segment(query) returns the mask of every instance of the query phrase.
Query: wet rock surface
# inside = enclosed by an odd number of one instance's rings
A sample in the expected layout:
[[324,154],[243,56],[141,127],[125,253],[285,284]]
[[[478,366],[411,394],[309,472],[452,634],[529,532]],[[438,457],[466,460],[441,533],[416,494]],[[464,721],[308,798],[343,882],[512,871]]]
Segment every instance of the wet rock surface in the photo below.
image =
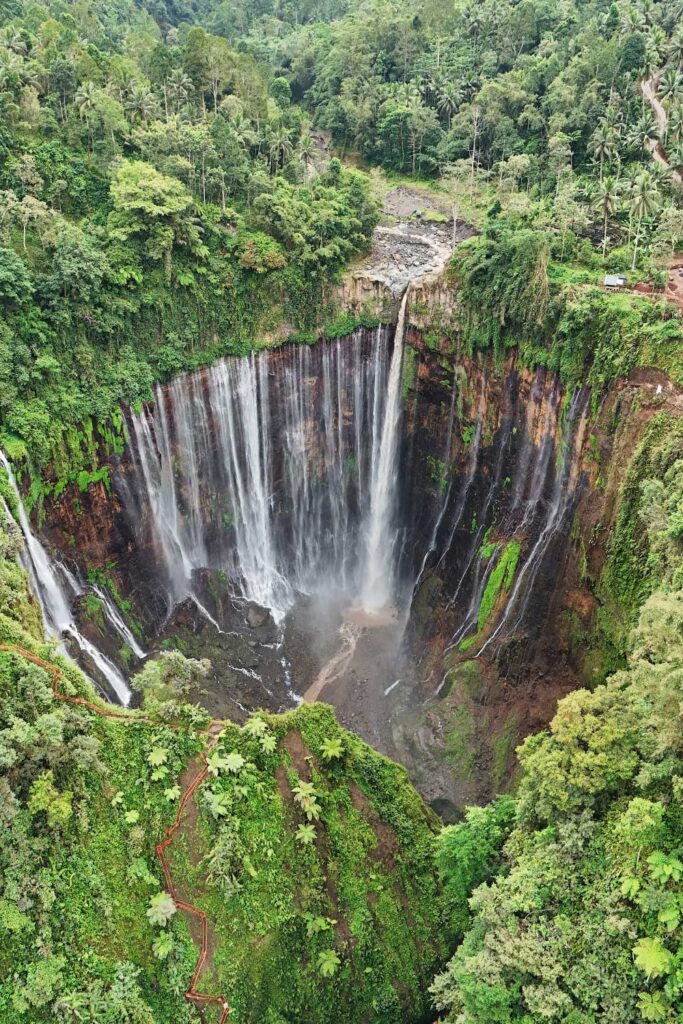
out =
[[394,297],[400,296],[409,284],[417,278],[439,274],[449,260],[456,244],[473,234],[473,230],[463,223],[454,230],[447,202],[423,190],[406,186],[401,186],[388,192],[384,201],[384,221],[376,230],[372,252],[350,273],[354,279],[377,283],[387,288]]

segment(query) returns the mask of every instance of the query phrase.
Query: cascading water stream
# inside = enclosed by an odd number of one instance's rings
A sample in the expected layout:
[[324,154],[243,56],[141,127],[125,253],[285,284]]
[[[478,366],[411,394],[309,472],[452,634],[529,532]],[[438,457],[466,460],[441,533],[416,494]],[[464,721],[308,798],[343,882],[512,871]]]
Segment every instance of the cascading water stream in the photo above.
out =
[[[4,453],[0,450],[0,464],[5,470],[16,499],[18,523],[24,542],[24,555],[23,566],[28,575],[32,590],[40,605],[46,630],[51,635],[61,642],[66,634],[72,638],[83,655],[94,664],[121,703],[126,706],[130,701],[131,693],[122,675],[109,659],[81,634],[74,622],[69,599],[60,580],[59,570],[32,531],[11,466]],[[74,578],[73,585],[79,593],[78,585]]]
[[396,567],[394,557],[397,534],[395,521],[398,480],[398,453],[401,406],[401,377],[406,311],[410,288],[404,292],[399,312],[390,368],[379,452],[373,449],[370,508],[369,518],[364,527],[366,567],[360,593],[361,606],[368,612],[377,612],[388,606],[394,598]]
[[[560,463],[555,475],[552,495],[541,530],[517,576],[497,626],[478,651],[476,657],[480,656],[502,635],[515,633],[524,618],[537,576],[554,537],[563,529],[576,494],[578,454],[581,450],[586,427],[589,393],[587,389],[577,389],[571,399],[561,439]],[[524,524],[529,521],[531,513],[525,512]],[[513,615],[515,616],[512,626],[508,625]]]
[[390,603],[394,594],[402,349],[407,299],[404,295],[392,351],[388,329],[380,326],[370,337],[365,331],[317,346],[287,346],[275,352],[263,351],[246,358],[226,357],[207,370],[183,376],[169,386],[157,388],[155,405],[125,416],[131,466],[114,474],[124,512],[139,545],[151,545],[166,589],[168,611],[185,598],[197,599],[199,570],[224,572],[236,596],[270,609],[274,619],[280,622],[300,594],[340,594],[375,611]]

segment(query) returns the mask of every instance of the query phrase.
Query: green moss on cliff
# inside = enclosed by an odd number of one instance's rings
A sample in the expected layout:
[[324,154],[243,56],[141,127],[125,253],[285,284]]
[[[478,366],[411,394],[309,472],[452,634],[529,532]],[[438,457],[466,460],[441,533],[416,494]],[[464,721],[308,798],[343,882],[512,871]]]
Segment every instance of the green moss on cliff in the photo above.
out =
[[521,547],[520,541],[512,540],[507,543],[490,575],[483,594],[479,609],[477,626],[479,630],[483,629],[491,614],[502,591],[509,591],[517,568]]
[[[598,671],[603,674],[623,666],[628,650],[628,638],[642,604],[665,579],[666,565],[662,560],[652,557],[651,543],[647,537],[658,529],[656,518],[644,506],[644,488],[649,480],[664,481],[667,473],[680,457],[683,446],[683,421],[665,413],[658,413],[649,423],[630,462],[620,493],[618,515],[607,546],[607,556],[598,585],[600,604],[593,656],[600,654]],[[675,544],[673,533],[670,540]],[[668,530],[665,522],[662,528]]]

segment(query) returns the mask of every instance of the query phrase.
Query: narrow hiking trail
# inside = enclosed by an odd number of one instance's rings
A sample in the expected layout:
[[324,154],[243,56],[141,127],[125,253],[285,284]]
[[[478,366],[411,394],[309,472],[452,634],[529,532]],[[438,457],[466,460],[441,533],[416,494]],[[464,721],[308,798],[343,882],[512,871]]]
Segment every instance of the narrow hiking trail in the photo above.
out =
[[[658,90],[660,78],[660,74],[655,74],[651,78],[641,80],[640,85],[642,94],[649,104],[655,117],[659,138],[648,140],[647,147],[653,160],[670,172],[673,185],[683,190],[683,174],[671,167],[663,144],[661,140],[667,138],[668,116],[667,111],[658,96]],[[665,288],[665,297],[683,310],[683,260],[679,257],[674,259],[669,269],[667,282]]]
[[642,80],[640,84],[642,94],[649,104],[654,114],[660,139],[648,139],[647,147],[654,161],[671,172],[672,180],[679,188],[683,188],[683,175],[678,171],[672,169],[662,142],[662,138],[666,138],[668,122],[668,116],[665,108],[658,97],[659,75],[657,74],[648,79]]
[[206,913],[192,903],[179,899],[166,854],[167,849],[171,846],[191,802],[208,775],[208,765],[207,754],[216,743],[224,723],[215,719],[203,730],[178,722],[173,723],[159,722],[150,717],[107,709],[81,696],[71,697],[64,694],[59,689],[62,671],[57,665],[45,661],[30,651],[14,645],[2,644],[0,651],[18,655],[50,673],[53,696],[56,701],[82,707],[110,720],[126,723],[138,723],[143,722],[207,736],[207,747],[200,754],[198,771],[189,777],[183,790],[175,819],[165,831],[164,838],[156,845],[155,850],[161,865],[167,889],[179,909],[199,922],[201,926],[200,953],[189,986],[185,993],[186,999],[200,1006],[216,1006],[221,1012],[219,1024],[226,1024],[231,1011],[227,998],[221,994],[206,994],[197,990],[207,959],[209,947],[209,926]]

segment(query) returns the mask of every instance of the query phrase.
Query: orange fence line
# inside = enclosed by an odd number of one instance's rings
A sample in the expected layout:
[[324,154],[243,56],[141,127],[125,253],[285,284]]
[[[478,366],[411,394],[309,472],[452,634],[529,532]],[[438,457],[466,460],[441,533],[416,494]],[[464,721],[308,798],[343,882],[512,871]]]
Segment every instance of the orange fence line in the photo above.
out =
[[[172,842],[188,803],[208,776],[208,763],[206,754],[203,750],[201,754],[204,765],[183,793],[175,819],[165,832],[165,838],[155,846],[155,850],[163,871],[167,889],[178,908],[200,920],[202,927],[202,942],[201,949],[190,984],[184,996],[195,1003],[216,1004],[222,1011],[219,1024],[225,1024],[231,1012],[226,996],[201,993],[196,990],[208,953],[208,922],[206,913],[199,908],[178,898],[165,852]],[[126,713],[107,709],[83,697],[71,697],[62,693],[59,688],[62,672],[59,666],[45,661],[30,651],[14,645],[0,645],[0,652],[14,653],[51,673],[53,695],[55,700],[86,708],[108,719],[136,723],[142,722],[154,725],[207,735],[211,735],[211,728],[197,729],[184,723],[164,723],[146,716],[137,715],[133,717]]]

